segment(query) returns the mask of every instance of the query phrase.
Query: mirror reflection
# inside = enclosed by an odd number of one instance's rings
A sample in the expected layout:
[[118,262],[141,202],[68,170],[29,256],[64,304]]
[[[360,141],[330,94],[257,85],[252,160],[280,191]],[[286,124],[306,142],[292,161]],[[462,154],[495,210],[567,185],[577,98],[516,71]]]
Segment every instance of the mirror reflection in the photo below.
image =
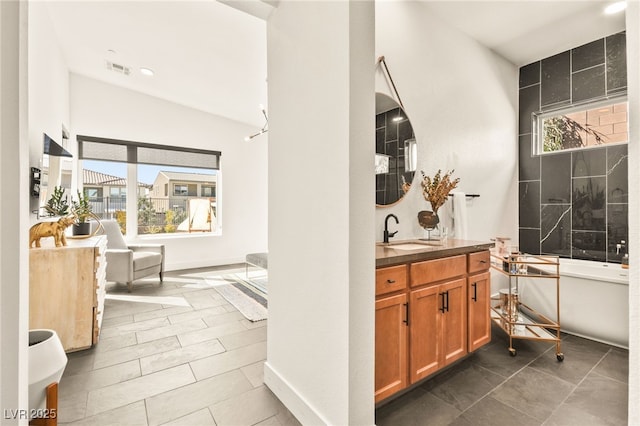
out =
[[417,145],[412,126],[405,112],[393,98],[381,93],[376,93],[376,156],[375,160],[376,180],[376,204],[381,206],[394,204],[400,200],[408,190],[415,175],[417,159]]

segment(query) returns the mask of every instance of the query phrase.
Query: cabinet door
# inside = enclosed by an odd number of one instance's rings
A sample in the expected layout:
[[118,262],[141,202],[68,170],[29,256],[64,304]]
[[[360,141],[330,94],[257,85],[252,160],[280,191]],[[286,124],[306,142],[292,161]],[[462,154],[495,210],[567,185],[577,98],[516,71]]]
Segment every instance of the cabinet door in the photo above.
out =
[[440,292],[445,294],[445,311],[441,316],[441,329],[440,329],[442,345],[441,358],[442,366],[447,365],[467,354],[467,305],[466,301],[467,293],[466,280],[462,278],[457,280],[440,285]]
[[434,285],[410,292],[410,326],[410,355],[409,359],[410,377],[410,383],[414,383],[438,370],[439,366],[439,329],[443,306],[443,298],[439,290],[440,286]]
[[407,387],[407,336],[408,332],[407,321],[407,293],[399,295],[383,298],[376,301],[375,334],[375,403]]
[[468,277],[468,343],[469,353],[488,343],[491,339],[490,297],[490,273],[486,272]]

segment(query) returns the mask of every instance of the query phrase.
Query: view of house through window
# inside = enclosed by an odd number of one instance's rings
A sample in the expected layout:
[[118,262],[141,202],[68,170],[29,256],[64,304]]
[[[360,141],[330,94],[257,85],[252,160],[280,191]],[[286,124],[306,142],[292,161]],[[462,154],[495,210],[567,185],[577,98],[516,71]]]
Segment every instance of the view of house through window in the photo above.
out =
[[217,216],[218,202],[216,196],[219,171],[212,169],[200,169],[170,166],[138,164],[137,169],[138,182],[136,184],[137,210],[133,212],[127,211],[126,203],[128,182],[127,177],[127,164],[123,162],[84,160],[82,163],[84,179],[83,183],[84,191],[89,197],[94,212],[101,218],[117,219],[124,234],[126,231],[126,218],[128,214],[136,214],[138,226],[137,233],[141,235],[147,234],[203,232],[217,232],[219,228]]
[[613,103],[591,104],[581,107],[541,114],[534,116],[534,127],[537,131],[537,148],[539,153],[548,153],[571,149],[585,148],[614,143],[626,143],[628,139],[628,102],[619,100]]

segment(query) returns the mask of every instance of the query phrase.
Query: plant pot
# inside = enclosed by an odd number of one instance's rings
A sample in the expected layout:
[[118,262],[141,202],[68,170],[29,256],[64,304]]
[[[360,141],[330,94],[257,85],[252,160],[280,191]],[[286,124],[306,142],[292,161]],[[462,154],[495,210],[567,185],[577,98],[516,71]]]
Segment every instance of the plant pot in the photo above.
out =
[[60,340],[58,336],[54,330],[44,329],[35,329],[29,331],[29,345],[28,350],[29,372],[29,405],[30,413],[44,408],[46,397],[46,387],[52,383],[60,381],[67,363],[67,357]]
[[91,231],[91,224],[88,222],[83,222],[85,223],[81,223],[73,224],[72,229],[73,236],[74,235],[89,235]]

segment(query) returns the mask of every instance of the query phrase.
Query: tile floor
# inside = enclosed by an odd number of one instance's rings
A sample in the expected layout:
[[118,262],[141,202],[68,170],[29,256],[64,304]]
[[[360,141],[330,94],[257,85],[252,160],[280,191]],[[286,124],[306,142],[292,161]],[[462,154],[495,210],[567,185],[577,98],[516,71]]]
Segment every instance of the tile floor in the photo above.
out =
[[59,423],[74,425],[222,425],[299,426],[298,422],[263,383],[263,363],[266,358],[266,321],[253,323],[247,320],[202,278],[225,273],[245,273],[243,265],[166,273],[164,285],[159,286],[156,279],[140,280],[134,286],[134,290],[130,295],[124,286],[109,285],[100,340],[94,348],[69,354],[69,360],[59,387]]
[[[224,425],[299,426],[298,422],[263,383],[263,363],[266,358],[266,321],[251,323],[202,279],[212,275],[244,271],[244,264],[225,267],[167,273],[161,288],[154,279],[138,281],[131,295],[122,287],[110,286],[100,342],[92,349],[71,353],[59,390],[59,423],[75,425]],[[506,335],[494,328],[492,342],[474,354],[421,385],[376,410],[377,426],[430,425],[625,425],[627,417],[628,351],[571,336],[563,338],[564,363],[556,362],[553,344],[516,340],[517,357],[508,354]]]
[[567,426],[627,425],[628,373],[628,351],[569,335],[563,336],[562,349],[566,360],[558,362],[555,355],[555,345],[541,341],[514,340],[518,355],[511,357],[508,351],[508,337],[499,328],[493,327],[492,342],[457,364],[400,397],[376,409],[376,422],[377,426],[432,425],[472,426],[527,425]]

